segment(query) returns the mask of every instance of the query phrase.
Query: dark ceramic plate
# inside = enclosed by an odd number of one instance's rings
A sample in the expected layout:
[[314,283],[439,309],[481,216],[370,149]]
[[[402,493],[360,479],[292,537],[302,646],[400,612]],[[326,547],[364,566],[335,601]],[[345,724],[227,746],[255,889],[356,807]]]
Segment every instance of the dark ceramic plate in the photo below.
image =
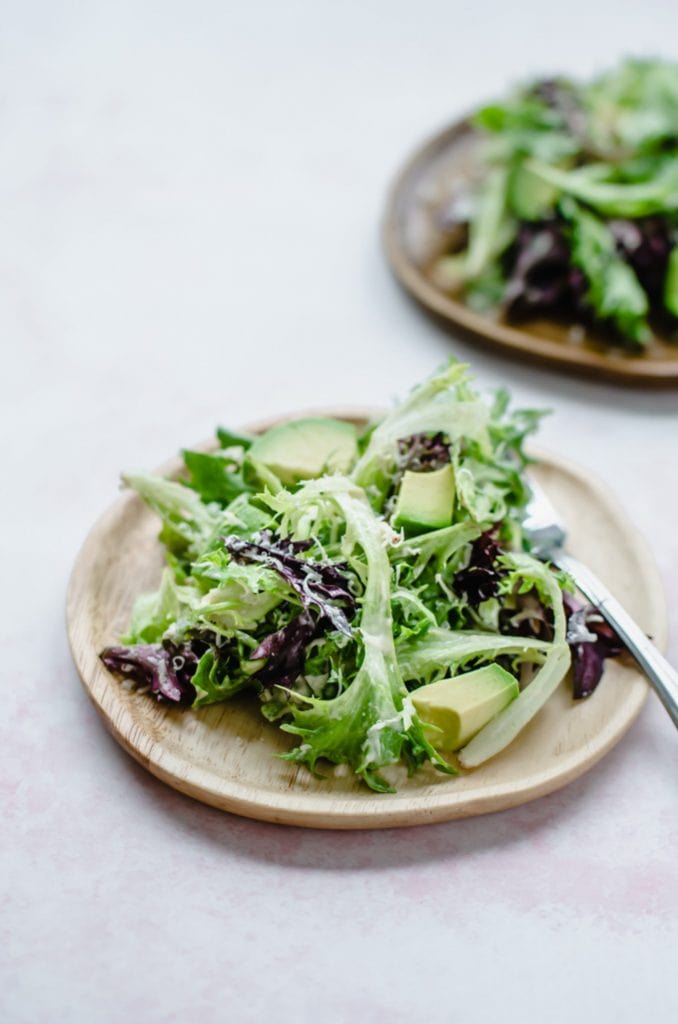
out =
[[588,376],[634,385],[669,387],[678,385],[678,345],[656,335],[643,353],[636,355],[614,346],[591,330],[547,320],[536,320],[518,326],[507,323],[498,316],[479,314],[437,285],[432,269],[438,257],[445,252],[449,241],[441,215],[459,183],[476,178],[482,173],[479,160],[480,136],[466,119],[447,128],[419,149],[408,161],[397,177],[389,196],[383,228],[383,237],[386,255],[398,280],[428,312],[451,328],[460,328],[480,340],[503,349],[515,358],[549,364]]

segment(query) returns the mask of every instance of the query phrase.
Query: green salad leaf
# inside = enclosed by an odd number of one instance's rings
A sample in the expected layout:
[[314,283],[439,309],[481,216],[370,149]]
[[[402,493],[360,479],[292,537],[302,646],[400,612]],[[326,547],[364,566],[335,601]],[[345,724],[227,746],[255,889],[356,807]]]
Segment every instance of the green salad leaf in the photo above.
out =
[[647,321],[649,301],[632,269],[617,253],[614,237],[604,223],[570,199],[562,201],[561,208],[570,225],[572,256],[573,261],[583,272],[588,283],[588,298],[601,321],[611,320],[624,335],[639,345],[645,344],[651,335]]

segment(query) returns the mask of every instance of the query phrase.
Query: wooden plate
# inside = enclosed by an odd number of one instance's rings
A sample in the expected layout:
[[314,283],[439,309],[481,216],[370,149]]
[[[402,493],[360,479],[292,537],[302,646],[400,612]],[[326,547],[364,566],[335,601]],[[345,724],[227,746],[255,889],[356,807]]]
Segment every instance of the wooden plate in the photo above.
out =
[[450,126],[424,145],[408,160],[391,189],[383,224],[383,243],[388,260],[398,280],[425,309],[448,327],[460,328],[480,340],[501,348],[514,358],[552,364],[584,375],[628,384],[651,386],[674,386],[678,384],[678,346],[661,337],[652,340],[643,355],[633,355],[605,344],[601,337],[592,332],[576,334],[567,326],[548,320],[535,320],[526,325],[512,326],[495,316],[478,314],[436,285],[432,271],[436,259],[445,252],[448,239],[441,223],[441,214],[460,182],[477,179],[482,172],[479,159],[480,136],[466,119]]
[[[81,549],[72,574],[67,597],[67,621],[72,653],[85,688],[116,740],[154,775],[182,792],[224,810],[267,821],[322,828],[373,828],[428,823],[508,808],[553,791],[586,771],[621,738],[640,710],[647,693],[646,681],[629,660],[608,661],[603,681],[590,699],[574,704],[565,681],[546,706],[511,746],[476,771],[452,779],[426,767],[410,779],[396,769],[397,794],[379,796],[329,766],[326,780],[314,779],[305,768],[287,763],[272,756],[292,746],[292,738],[261,717],[255,700],[244,698],[198,711],[179,711],[159,704],[145,695],[127,691],[102,665],[97,654],[126,630],[133,601],[139,592],[157,587],[162,564],[157,521],[136,495],[127,492],[98,520]],[[581,470],[543,453],[533,471],[566,519],[571,532],[571,550],[596,571],[661,647],[666,642],[665,610],[661,584],[647,548],[608,493]],[[364,417],[335,410],[323,413],[364,423]],[[162,472],[177,471],[178,461],[162,467]]]

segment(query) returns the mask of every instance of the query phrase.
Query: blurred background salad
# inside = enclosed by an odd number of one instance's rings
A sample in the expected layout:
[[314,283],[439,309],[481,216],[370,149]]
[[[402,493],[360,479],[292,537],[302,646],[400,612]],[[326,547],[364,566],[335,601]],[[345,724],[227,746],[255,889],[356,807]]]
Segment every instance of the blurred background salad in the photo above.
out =
[[[439,259],[434,271],[438,284],[461,295],[478,312],[500,308],[512,322],[548,315],[575,325],[594,324],[605,332],[608,342],[642,350],[651,336],[652,326],[678,340],[678,63],[656,59],[627,59],[585,82],[560,76],[539,78],[478,111],[471,121],[485,139],[481,152],[482,172],[472,184],[459,183],[449,202],[452,213],[444,225],[450,236],[447,254]],[[469,209],[468,217],[455,216],[454,209]]]

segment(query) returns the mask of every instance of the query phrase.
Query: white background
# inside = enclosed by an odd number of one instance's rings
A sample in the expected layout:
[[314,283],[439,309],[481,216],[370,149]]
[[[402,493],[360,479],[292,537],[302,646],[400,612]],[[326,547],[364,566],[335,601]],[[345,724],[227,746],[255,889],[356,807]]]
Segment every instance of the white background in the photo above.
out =
[[0,9],[0,343],[2,355],[2,489],[0,654],[3,670],[0,760],[3,910],[0,926],[0,1018],[9,1022],[357,1021],[380,1021],[662,1022],[676,1019],[675,953],[678,934],[676,736],[654,698],[623,742],[589,775],[549,798],[505,814],[416,830],[340,835],[276,828],[220,814],[173,793],[135,766],[109,739],[81,690],[67,650],[62,607],[70,565],[90,524],[114,497],[120,468],[153,465],[214,427],[319,404],[384,404],[453,353],[471,361],[482,388],[508,383],[519,402],[552,408],[539,442],[586,465],[608,484],[651,544],[669,599],[672,659],[678,663],[677,394],[626,391],[520,365],[445,335],[401,294],[385,267],[377,234],[386,188],[399,164],[422,138],[518,78],[556,70],[587,74],[626,53],[676,55],[678,8],[671,2],[463,3],[448,2],[182,3],[22,3]]

